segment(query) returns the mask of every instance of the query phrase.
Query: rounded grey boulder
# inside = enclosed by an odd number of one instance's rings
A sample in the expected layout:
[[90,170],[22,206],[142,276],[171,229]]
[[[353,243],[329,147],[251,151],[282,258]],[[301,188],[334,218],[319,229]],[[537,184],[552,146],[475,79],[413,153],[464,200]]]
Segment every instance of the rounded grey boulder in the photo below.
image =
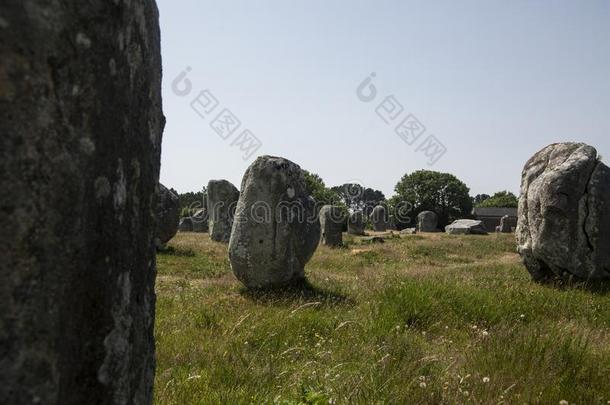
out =
[[362,211],[356,211],[349,215],[348,220],[348,226],[347,233],[353,235],[365,235],[364,228],[364,216]]
[[165,187],[162,183],[158,183],[158,190],[156,195],[157,199],[156,212],[157,223],[156,227],[155,244],[158,250],[164,248],[166,243],[175,235],[178,229],[179,221],[179,198],[175,193]]
[[225,243],[229,241],[235,209],[239,196],[239,191],[233,184],[226,180],[210,180],[207,187],[207,205],[209,218],[208,221],[208,227],[211,240]]
[[417,219],[417,230],[420,232],[436,232],[438,223],[438,217],[436,213],[432,211],[423,211],[418,214]]
[[191,217],[182,217],[184,218],[180,218],[178,229],[179,232],[193,232],[193,222]]
[[610,169],[600,161],[595,147],[580,143],[559,143],[547,146],[530,158],[523,169],[519,202],[517,231],[516,235],[519,252],[529,272],[535,280],[544,280],[556,278],[567,280],[610,280]]
[[345,216],[340,207],[329,205],[324,205],[319,212],[319,216],[321,231],[321,243],[326,246],[335,247],[342,245],[342,237],[343,225],[345,222]]
[[208,224],[209,218],[207,209],[203,208],[194,213],[191,218],[192,226],[192,231],[194,232],[201,233],[208,232]]
[[487,231],[484,224],[481,220],[464,219],[460,219],[453,222],[445,227],[445,231],[447,234],[456,235],[462,234],[465,235],[475,234],[476,235],[486,235]]
[[410,228],[406,228],[400,231],[400,235],[413,235],[417,233],[417,228],[413,228],[414,227]]
[[297,164],[281,157],[263,156],[256,159],[247,170],[243,178],[229,245],[229,257],[232,269],[236,277],[249,288],[258,288],[291,283],[304,278],[304,267],[314,253],[320,238],[320,226],[314,199],[307,194],[303,172]]
[[385,207],[381,205],[376,205],[373,209],[370,215],[370,219],[374,230],[379,232],[383,232],[387,230],[388,222],[388,218]]

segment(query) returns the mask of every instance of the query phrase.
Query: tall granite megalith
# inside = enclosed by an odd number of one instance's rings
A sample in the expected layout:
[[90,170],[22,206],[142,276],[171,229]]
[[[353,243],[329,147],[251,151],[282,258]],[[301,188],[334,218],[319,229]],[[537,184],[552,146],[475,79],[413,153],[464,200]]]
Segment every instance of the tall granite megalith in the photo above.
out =
[[178,195],[171,190],[166,188],[163,184],[159,183],[156,200],[157,201],[156,212],[156,216],[157,224],[155,238],[155,244],[158,250],[161,250],[165,248],[168,241],[176,235],[179,224],[180,205]]
[[530,158],[523,168],[516,235],[519,252],[533,279],[542,281],[556,279],[596,282],[610,279],[610,168],[603,163],[594,147],[581,143],[559,143],[549,145]]
[[388,225],[388,215],[385,207],[381,205],[376,205],[373,209],[370,215],[370,218],[374,231],[383,232],[387,231]]
[[321,235],[320,240],[323,245],[333,247],[343,246],[342,235],[343,224],[345,223],[346,216],[339,206],[325,205],[320,209],[319,218],[321,230]]
[[357,211],[352,213],[348,217],[348,228],[347,230],[348,234],[357,235],[365,235],[364,229],[365,225],[364,224],[364,216],[362,211]]
[[150,404],[154,372],[155,245],[155,188],[158,181],[161,138],[164,121],[161,109],[161,69],[158,16],[155,1],[120,1],[93,0],[85,2],[26,0],[3,0],[0,4],[0,404]]
[[226,180],[210,180],[207,187],[208,226],[210,238],[214,241],[228,243],[230,238],[233,219],[237,202],[239,198],[239,190],[233,184]]
[[417,216],[417,232],[436,232],[438,223],[438,217],[436,213],[432,211],[421,211]]
[[250,165],[243,178],[229,245],[229,257],[234,275],[248,288],[260,288],[285,285],[304,280],[304,267],[316,250],[320,239],[320,225],[314,199],[308,194],[303,171],[298,165],[284,158],[271,156],[260,156]]

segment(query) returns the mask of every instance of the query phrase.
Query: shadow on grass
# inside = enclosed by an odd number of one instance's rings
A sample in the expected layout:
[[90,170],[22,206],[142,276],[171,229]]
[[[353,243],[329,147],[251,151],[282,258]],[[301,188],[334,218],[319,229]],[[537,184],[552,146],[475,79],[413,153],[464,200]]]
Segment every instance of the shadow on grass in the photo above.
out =
[[275,286],[264,288],[252,289],[248,289],[244,287],[240,289],[240,294],[246,298],[258,303],[267,305],[288,304],[292,304],[296,302],[311,301],[315,301],[325,306],[329,306],[350,304],[352,300],[342,293],[313,285],[307,279],[303,279],[284,286]]
[[598,295],[606,295],[610,294],[610,281],[600,281],[596,282],[586,281],[571,281],[552,279],[550,280],[538,280],[538,283],[547,287],[563,291],[580,290],[592,293]]
[[168,246],[158,251],[157,252],[158,255],[179,256],[186,257],[194,257],[195,253],[192,249],[188,248],[176,248],[172,246]]

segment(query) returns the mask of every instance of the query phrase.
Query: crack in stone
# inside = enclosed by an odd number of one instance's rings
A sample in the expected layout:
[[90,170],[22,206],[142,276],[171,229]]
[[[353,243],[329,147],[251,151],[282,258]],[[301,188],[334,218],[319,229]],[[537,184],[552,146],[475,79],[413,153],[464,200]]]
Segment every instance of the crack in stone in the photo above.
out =
[[585,239],[590,250],[593,253],[595,249],[590,236],[587,231],[587,221],[589,217],[590,213],[589,206],[589,199],[590,189],[592,178],[600,164],[599,158],[597,162],[594,166],[589,175],[586,183],[585,192],[583,195],[582,199],[584,199],[584,204],[585,216],[583,219],[582,228]]

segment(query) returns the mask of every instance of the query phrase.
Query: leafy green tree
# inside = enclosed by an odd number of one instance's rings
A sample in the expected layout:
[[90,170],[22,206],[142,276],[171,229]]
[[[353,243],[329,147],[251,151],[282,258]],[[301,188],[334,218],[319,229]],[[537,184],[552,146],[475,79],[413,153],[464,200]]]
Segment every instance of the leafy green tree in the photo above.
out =
[[504,190],[506,191],[499,191],[489,198],[483,201],[476,206],[480,207],[484,207],[507,208],[518,208],[518,199],[516,195],[511,192]]
[[206,206],[206,187],[203,187],[201,191],[195,192],[189,192],[178,194],[179,198],[181,216],[188,216],[194,214],[198,210]]
[[390,198],[379,204],[385,207],[388,214],[393,216],[394,223],[398,230],[411,227],[415,227],[415,220],[413,207],[411,203],[405,200],[399,195],[395,194]]
[[385,201],[385,195],[380,191],[364,187],[357,183],[346,183],[340,186],[336,186],[331,188],[339,197],[344,204],[352,211],[362,210],[367,215],[369,215],[373,208],[377,205]]
[[487,194],[477,194],[473,199],[473,203],[476,207],[484,201],[490,198],[491,196]]
[[426,170],[419,170],[409,174],[405,174],[395,187],[396,197],[392,200],[394,204],[409,203],[412,207],[411,224],[414,224],[414,220],[419,212],[427,210],[434,211],[439,217],[439,226],[443,227],[457,219],[467,217],[472,213],[472,200],[469,194],[469,188],[460,180],[452,174]]
[[324,182],[320,176],[314,173],[311,173],[306,170],[303,170],[304,172],[307,192],[314,198],[319,208],[327,204],[336,204],[342,201],[337,193],[329,188],[327,188]]

